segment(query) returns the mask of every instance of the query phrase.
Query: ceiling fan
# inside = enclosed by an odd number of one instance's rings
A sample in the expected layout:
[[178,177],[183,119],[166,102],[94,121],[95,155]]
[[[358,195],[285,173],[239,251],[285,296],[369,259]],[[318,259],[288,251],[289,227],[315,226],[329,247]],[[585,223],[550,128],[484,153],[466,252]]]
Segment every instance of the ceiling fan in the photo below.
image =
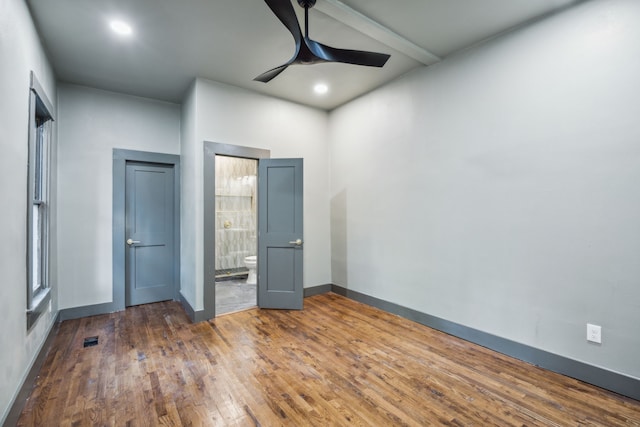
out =
[[383,67],[391,55],[381,53],[334,48],[324,45],[309,38],[308,12],[315,4],[317,0],[297,0],[298,4],[305,9],[305,34],[303,35],[296,16],[291,0],[264,0],[278,18],[292,34],[295,41],[295,54],[287,63],[272,69],[258,76],[254,80],[266,83],[276,77],[290,65],[297,64],[309,65],[324,62],[336,62],[367,66]]

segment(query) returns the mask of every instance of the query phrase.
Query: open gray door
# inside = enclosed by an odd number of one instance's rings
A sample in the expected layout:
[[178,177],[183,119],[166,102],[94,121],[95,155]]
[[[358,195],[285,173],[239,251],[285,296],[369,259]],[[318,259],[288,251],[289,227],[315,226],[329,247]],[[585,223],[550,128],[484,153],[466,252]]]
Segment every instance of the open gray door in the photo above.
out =
[[281,309],[302,309],[303,305],[303,159],[259,159],[258,175],[258,304],[260,308]]
[[170,165],[127,162],[126,167],[125,202],[126,242],[122,242],[126,247],[125,305],[130,306],[173,299],[175,294],[174,265],[175,248],[174,237],[174,168]]

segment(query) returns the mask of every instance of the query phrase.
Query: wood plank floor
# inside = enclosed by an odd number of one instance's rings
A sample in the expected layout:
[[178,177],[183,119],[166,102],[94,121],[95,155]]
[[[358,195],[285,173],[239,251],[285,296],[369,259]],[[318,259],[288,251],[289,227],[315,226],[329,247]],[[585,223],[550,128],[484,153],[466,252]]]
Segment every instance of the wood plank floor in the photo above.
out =
[[[21,426],[211,426],[303,426],[308,425],[403,426],[451,425],[460,426],[640,426],[640,402],[535,367],[334,294],[326,294],[305,299],[305,311],[271,311],[255,309],[220,317],[214,321],[191,324],[178,303],[170,302],[134,307],[123,312],[63,322],[31,395],[18,422]],[[83,348],[84,337],[99,336],[99,345]]]

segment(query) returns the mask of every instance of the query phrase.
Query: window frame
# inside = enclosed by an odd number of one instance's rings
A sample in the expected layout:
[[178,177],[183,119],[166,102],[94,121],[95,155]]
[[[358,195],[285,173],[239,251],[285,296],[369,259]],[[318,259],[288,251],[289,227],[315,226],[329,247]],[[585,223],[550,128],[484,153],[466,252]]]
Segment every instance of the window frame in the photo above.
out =
[[27,298],[27,331],[31,328],[48,306],[51,296],[49,278],[49,261],[50,201],[49,194],[51,167],[52,124],[54,120],[52,104],[32,70],[30,76],[29,105],[28,158],[27,218],[27,258],[26,262],[27,278],[26,286]]

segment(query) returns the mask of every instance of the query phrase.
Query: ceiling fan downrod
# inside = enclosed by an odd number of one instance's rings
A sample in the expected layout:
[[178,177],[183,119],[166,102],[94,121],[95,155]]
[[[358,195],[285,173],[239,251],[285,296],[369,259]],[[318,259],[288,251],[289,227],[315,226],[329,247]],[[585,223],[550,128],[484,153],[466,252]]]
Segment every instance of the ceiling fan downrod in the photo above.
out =
[[299,5],[305,9],[305,37],[309,38],[309,36],[308,13],[310,8],[311,8],[315,5],[316,1],[317,0],[297,0]]

